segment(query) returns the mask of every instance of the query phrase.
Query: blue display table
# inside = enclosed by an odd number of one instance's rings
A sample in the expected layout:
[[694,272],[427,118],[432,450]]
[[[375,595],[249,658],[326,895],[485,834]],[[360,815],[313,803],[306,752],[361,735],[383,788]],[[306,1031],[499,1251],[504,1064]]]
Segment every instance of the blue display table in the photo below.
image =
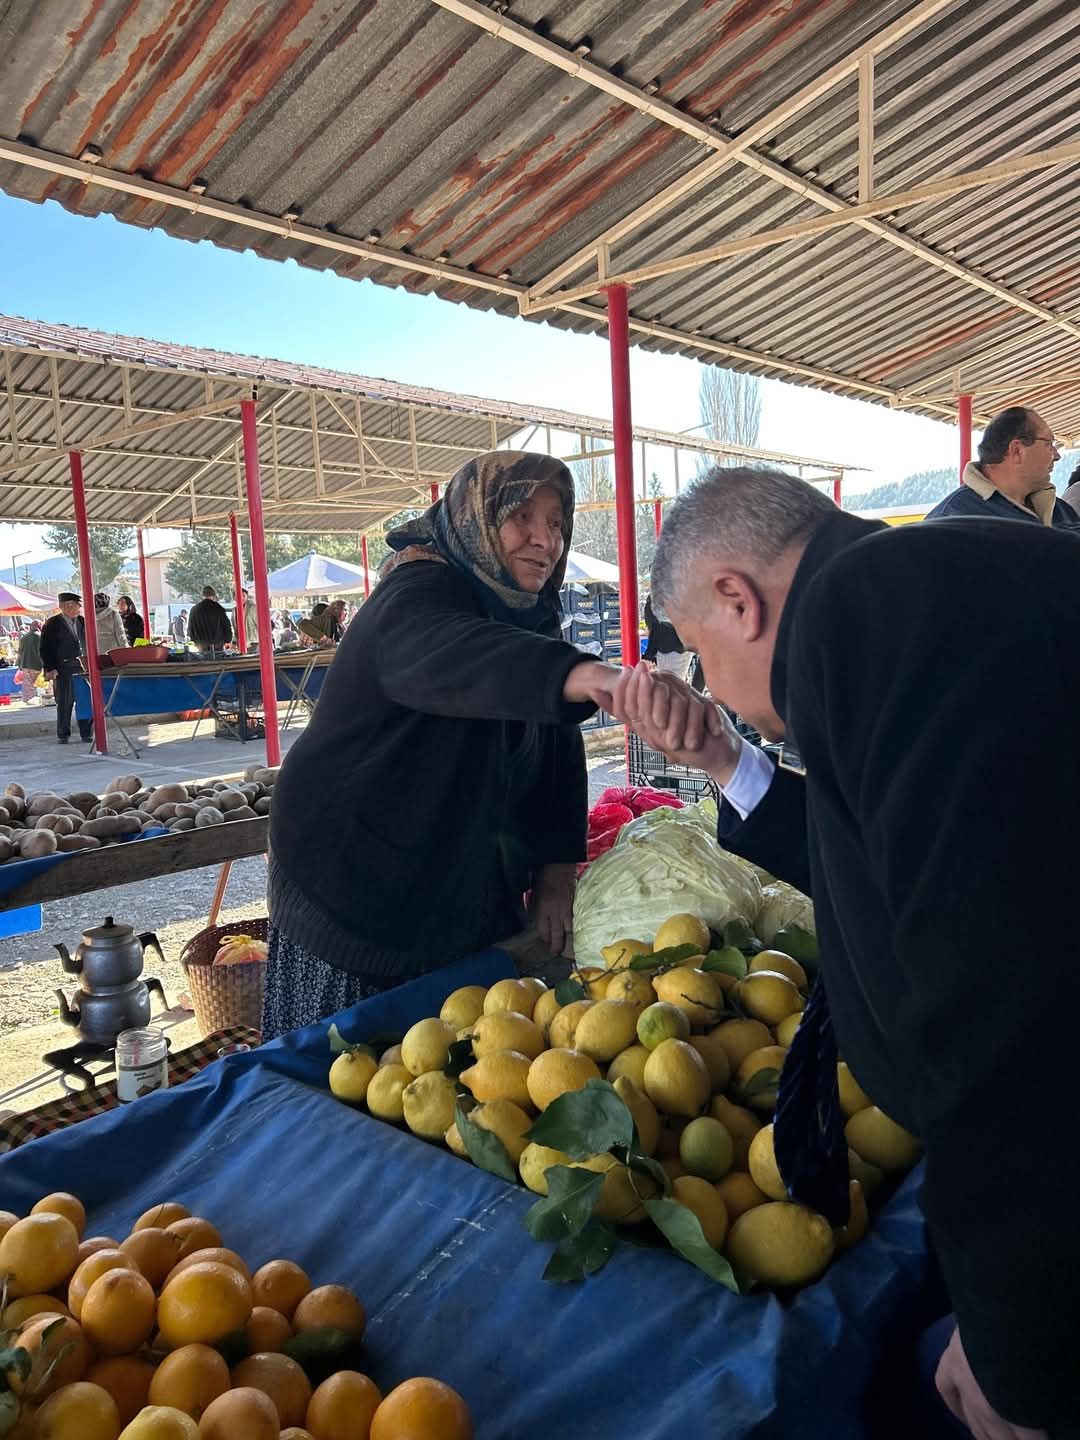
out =
[[[252,1267],[279,1256],[296,1259],[318,1283],[343,1282],[356,1290],[368,1309],[369,1370],[384,1388],[412,1375],[436,1375],[462,1391],[475,1417],[478,1440],[526,1440],[557,1435],[572,1440],[685,1440],[686,1435],[752,1440],[871,1440],[865,1406],[875,1373],[898,1337],[909,1332],[926,1282],[926,1250],[912,1176],[875,1220],[872,1236],[833,1265],[823,1280],[784,1305],[771,1295],[734,1296],[667,1250],[622,1244],[604,1271],[578,1287],[555,1287],[540,1281],[547,1250],[529,1238],[520,1223],[533,1197],[429,1144],[340,1104],[324,1089],[330,1058],[324,1024],[213,1066],[183,1086],[34,1142],[0,1159],[0,1207],[23,1213],[47,1190],[78,1192],[90,1210],[89,1232],[123,1238],[135,1218],[153,1202],[175,1198],[213,1221]],[[491,982],[513,971],[509,956],[491,951],[371,1000],[337,1017],[339,1028],[352,1039],[398,1031],[438,1010],[444,996],[459,984]]]

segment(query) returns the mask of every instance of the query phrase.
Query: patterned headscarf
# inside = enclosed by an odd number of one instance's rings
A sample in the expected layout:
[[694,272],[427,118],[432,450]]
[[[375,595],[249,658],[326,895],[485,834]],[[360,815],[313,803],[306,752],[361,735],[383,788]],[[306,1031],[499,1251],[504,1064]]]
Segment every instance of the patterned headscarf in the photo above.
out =
[[[451,479],[442,498],[419,517],[391,531],[386,538],[397,563],[413,559],[441,559],[469,576],[484,602],[484,609],[493,617],[531,629],[550,628],[561,612],[558,593],[564,578],[573,529],[574,491],[571,473],[560,459],[537,453],[494,450],[469,461]],[[564,551],[540,593],[528,592],[517,585],[502,559],[498,536],[499,526],[540,487],[552,486],[562,499]]]

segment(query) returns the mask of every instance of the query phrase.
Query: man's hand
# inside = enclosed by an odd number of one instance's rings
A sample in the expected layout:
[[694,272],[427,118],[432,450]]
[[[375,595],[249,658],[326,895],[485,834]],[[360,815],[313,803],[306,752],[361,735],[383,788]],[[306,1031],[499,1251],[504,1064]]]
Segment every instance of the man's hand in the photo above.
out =
[[1048,1440],[1046,1432],[1012,1424],[999,1415],[986,1398],[969,1365],[957,1327],[940,1359],[935,1378],[937,1389],[953,1414],[970,1430],[975,1440]]
[[554,955],[561,955],[572,926],[573,905],[577,878],[577,865],[571,864],[547,864],[538,871],[533,888],[531,902],[531,913],[540,938]]
[[59,672],[55,670],[47,670],[45,673],[45,677],[47,681],[51,682],[55,680]]
[[722,786],[731,781],[741,750],[741,742],[723,709],[668,672],[651,671],[639,665],[623,670],[615,686],[609,711],[631,728],[650,746],[661,751],[674,762],[704,770]]
[[570,671],[564,683],[563,692],[564,699],[571,703],[594,703],[603,710],[610,711],[613,689],[620,676],[619,668],[596,661],[584,660]]

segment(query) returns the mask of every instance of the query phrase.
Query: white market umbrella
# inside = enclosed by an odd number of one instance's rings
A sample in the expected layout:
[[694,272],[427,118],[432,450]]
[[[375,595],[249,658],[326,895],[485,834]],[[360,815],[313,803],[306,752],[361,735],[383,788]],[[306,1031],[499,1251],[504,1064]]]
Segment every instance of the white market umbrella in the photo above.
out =
[[574,550],[569,550],[567,557],[567,563],[564,583],[619,585],[619,572],[616,566]]
[[[271,573],[268,577],[268,589],[273,594],[291,596],[331,595],[364,591],[365,585],[365,572],[361,566],[312,552]],[[376,577],[369,572],[369,584],[374,585]]]

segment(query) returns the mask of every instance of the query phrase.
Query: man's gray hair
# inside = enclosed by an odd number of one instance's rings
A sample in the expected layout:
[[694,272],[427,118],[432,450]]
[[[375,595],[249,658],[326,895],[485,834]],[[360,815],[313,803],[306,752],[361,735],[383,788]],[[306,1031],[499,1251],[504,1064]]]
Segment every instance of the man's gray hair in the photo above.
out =
[[775,468],[714,467],[677,500],[664,521],[653,564],[651,583],[654,605],[665,611],[676,600],[682,579],[690,573],[693,560],[703,554],[728,559],[757,569],[772,566],[791,545],[805,543],[823,521],[838,512],[830,499],[805,481]]

